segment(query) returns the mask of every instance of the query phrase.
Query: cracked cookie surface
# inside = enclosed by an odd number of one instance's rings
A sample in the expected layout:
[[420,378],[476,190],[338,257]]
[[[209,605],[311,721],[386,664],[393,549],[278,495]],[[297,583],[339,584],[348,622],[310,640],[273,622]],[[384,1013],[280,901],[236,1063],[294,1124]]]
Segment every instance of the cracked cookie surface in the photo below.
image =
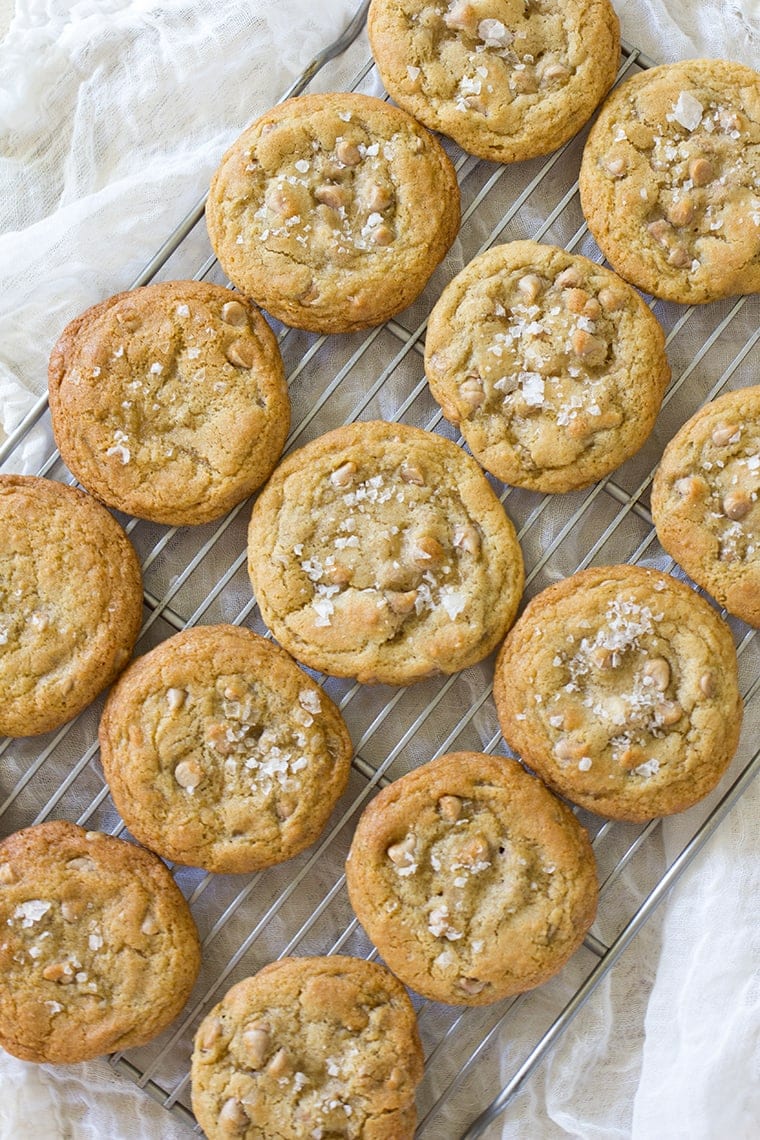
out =
[[586,258],[532,241],[518,241],[495,247],[476,257],[446,288],[430,315],[425,346],[425,370],[432,392],[447,418],[459,428],[473,453],[486,469],[507,483],[545,492],[561,492],[583,487],[611,472],[640,448],[654,424],[670,374],[661,327],[638,293],[620,278]]
[[711,593],[727,610],[755,627],[760,626],[760,386],[753,386],[726,393],[702,407],[679,431],[666,448],[652,487],[652,513],[660,542],[697,584]]
[[496,663],[494,697],[504,738],[513,750],[552,787],[583,807],[608,817],[638,821],[685,810],[713,789],[736,751],[742,716],[736,652],[730,629],[708,602],[668,574],[630,565],[586,569],[546,589],[529,603],[505,642]]
[[428,998],[454,1004],[481,1005],[537,986],[555,974],[579,946],[595,916],[597,897],[595,861],[589,838],[570,810],[513,759],[464,752],[445,755],[398,779],[375,798],[360,819],[346,866],[348,892],[356,915],[390,968],[409,986]]
[[725,60],[697,59],[652,68],[624,82],[608,97],[591,131],[584,151],[580,174],[581,205],[590,230],[614,269],[633,284],[657,297],[684,303],[704,303],[734,294],[760,292],[760,73],[746,66]]
[[220,873],[251,872],[293,857],[318,837],[347,782],[352,754],[351,740],[340,713],[326,694],[283,650],[253,632],[232,625],[195,627],[175,635],[132,664],[110,694],[102,716],[99,735],[104,772],[118,810],[135,837],[166,859]]
[[290,420],[289,400],[278,343],[264,318],[248,300],[220,286],[191,280],[155,284],[114,296],[87,310],[67,326],[51,354],[49,373],[50,407],[54,434],[63,459],[82,484],[106,504],[137,517],[171,525],[200,524],[219,517],[248,496],[267,478],[282,451]]
[[205,214],[212,246],[233,283],[278,319],[294,327],[325,333],[354,331],[376,325],[405,308],[417,297],[456,236],[460,219],[459,191],[454,168],[438,141],[405,112],[378,99],[360,94],[334,93],[294,97],[266,113],[247,129],[225,154],[212,182]]
[[471,154],[498,162],[512,162],[546,154],[560,146],[582,127],[614,81],[620,53],[619,24],[614,9],[607,0],[372,0],[367,19],[371,48],[386,89],[397,102],[431,129],[447,134]]
[[140,564],[130,540],[112,515],[88,494],[55,481],[31,476],[0,475],[0,530],[4,539],[0,556],[0,734],[15,736],[36,735],[59,727],[83,710],[126,666],[141,626],[143,598]]
[[199,939],[190,910],[165,865],[156,856],[128,842],[61,820],[36,825],[6,837],[0,846],[0,1044],[13,1055],[33,1062],[73,1063],[146,1043],[161,1032],[179,1013],[190,994],[200,966]]
[[319,958],[283,958],[232,987],[221,1001],[203,1020],[196,1034],[192,1063],[192,1099],[194,1111],[209,1140],[239,1137],[249,1140],[333,1140],[412,1140],[416,1123],[415,1090],[422,1076],[423,1058],[413,1007],[402,985],[384,967],[360,959],[336,956]]
[[280,643],[299,661],[333,675],[354,677],[365,683],[407,684],[437,673],[453,673],[482,659],[494,648],[514,620],[524,581],[522,554],[513,527],[477,463],[453,442],[423,429],[373,420],[335,429],[290,455],[276,470],[254,505],[249,529],[248,568],[262,616]]

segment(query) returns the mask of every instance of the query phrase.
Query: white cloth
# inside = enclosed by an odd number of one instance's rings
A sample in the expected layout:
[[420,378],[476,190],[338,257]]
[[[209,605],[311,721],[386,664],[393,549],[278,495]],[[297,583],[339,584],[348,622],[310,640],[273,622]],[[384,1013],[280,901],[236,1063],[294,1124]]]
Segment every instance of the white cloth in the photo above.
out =
[[[353,14],[357,0],[213,0],[16,0],[0,0],[0,429],[11,430],[45,388],[46,360],[54,337],[67,320],[94,301],[126,287],[204,189],[224,148],[254,116],[276,100],[311,58]],[[760,1041],[756,870],[760,842],[752,824],[760,799],[757,786],[748,794],[586,1007],[506,1116],[488,1135],[546,1140],[568,1136],[644,1140],[749,1140],[760,1117]],[[189,1131],[101,1062],[65,1068],[26,1065],[0,1053],[0,1139],[149,1140],[187,1136]],[[695,55],[725,56],[756,65],[760,54],[760,0],[619,0],[624,37],[659,63]],[[694,814],[667,821],[645,857],[653,882],[694,828]],[[46,451],[41,431],[13,458],[33,468]],[[625,881],[619,889],[640,894],[642,885]],[[367,53],[366,39],[352,59]]]

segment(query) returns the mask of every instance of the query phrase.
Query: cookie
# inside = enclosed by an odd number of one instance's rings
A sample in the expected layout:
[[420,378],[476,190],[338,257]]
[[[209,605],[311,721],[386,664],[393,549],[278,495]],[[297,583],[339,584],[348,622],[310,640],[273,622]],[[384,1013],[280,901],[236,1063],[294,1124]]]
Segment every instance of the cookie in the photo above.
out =
[[290,99],[266,113],[242,134],[224,156],[213,179],[205,212],[210,239],[222,267],[236,286],[281,321],[298,328],[325,333],[347,332],[377,325],[407,307],[418,296],[456,236],[460,219],[460,196],[454,168],[440,144],[408,114],[378,99],[356,93],[306,95]]
[[120,815],[138,840],[168,860],[217,872],[251,872],[291,858],[318,838],[347,782],[352,754],[351,740],[340,713],[320,687],[280,648],[249,630],[229,625],[194,627],[167,639],[128,668],[107,699],[100,725],[99,738],[104,773]]
[[36,825],[6,837],[0,844],[0,1045],[19,1059],[38,1062],[72,1063],[144,1044],[160,1033],[179,1013],[191,993],[200,965],[199,939],[190,910],[165,865],[152,854],[127,842],[61,820]]
[[614,274],[583,257],[532,241],[515,241],[483,252],[450,282],[430,314],[425,347],[425,368],[431,391],[446,416],[461,431],[474,456],[488,471],[507,483],[544,492],[564,492],[586,486],[614,470],[641,447],[653,427],[670,374],[662,328],[638,293]]
[[248,569],[262,616],[278,640],[294,657],[315,669],[367,683],[407,684],[437,673],[451,674],[482,659],[497,645],[515,617],[524,581],[522,554],[513,527],[477,463],[454,443],[433,433],[401,424],[370,420],[335,429],[290,455],[276,470],[254,505],[248,535]]
[[67,326],[52,352],[49,369],[49,392],[53,431],[63,459],[82,485],[109,506],[144,519],[171,525],[201,524],[221,516],[253,492],[268,476],[282,451],[289,425],[290,406],[279,347],[266,321],[250,302],[220,286],[192,281],[159,283],[116,295],[89,309]]
[[359,821],[346,866],[349,896],[357,917],[389,967],[410,987],[430,999],[453,1004],[482,1005],[534,987],[551,978],[577,949],[595,917],[598,891],[594,856],[588,836],[569,809],[514,760],[470,752],[458,752],[430,761],[388,786],[371,802]]
[[451,137],[466,151],[479,157],[505,163],[531,158],[554,151],[581,128],[614,82],[620,54],[619,21],[609,0],[545,0],[527,5],[523,0],[506,0],[500,3],[479,0],[372,0],[368,15],[368,29],[373,56],[385,86],[394,100],[428,127]]
[[631,565],[589,568],[549,587],[531,601],[506,640],[495,665],[494,696],[502,732],[509,746],[553,788],[587,809],[611,818],[640,821],[685,810],[713,790],[737,748],[742,715],[736,652],[729,627],[702,597],[666,573]]
[[588,137],[580,170],[581,205],[591,233],[615,270],[632,283],[657,297],[681,303],[704,303],[735,294],[760,291],[760,75],[745,65],[719,59],[693,59],[651,68],[617,87],[605,103]]
[[0,734],[14,736],[36,735],[58,728],[84,709],[126,667],[141,627],[143,594],[140,564],[130,540],[110,513],[86,493],[45,478],[0,474],[0,720]]
[[698,585],[705,589],[730,612],[755,627],[760,626],[760,410],[760,385],[729,392],[705,405],[680,430],[667,446],[654,480],[651,499],[652,513],[659,541]]
[[274,1140],[339,1137],[351,1140],[412,1140],[416,1122],[415,1089],[422,1076],[423,1058],[413,1007],[403,987],[389,972],[375,963],[348,957],[282,958],[232,987],[202,1022],[196,1034],[191,1073],[193,1111],[209,1140],[222,1140],[234,1136]]

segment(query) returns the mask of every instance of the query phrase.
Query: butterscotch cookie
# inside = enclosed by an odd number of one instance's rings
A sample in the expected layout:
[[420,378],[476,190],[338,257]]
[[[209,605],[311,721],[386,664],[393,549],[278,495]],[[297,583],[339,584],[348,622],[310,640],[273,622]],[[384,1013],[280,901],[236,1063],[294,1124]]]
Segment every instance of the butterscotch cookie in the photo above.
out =
[[754,626],[760,626],[760,385],[729,392],[705,405],[680,430],[667,446],[653,483],[651,506],[659,541],[696,583],[711,593],[728,611]]
[[179,1013],[192,990],[200,964],[199,938],[189,909],[165,865],[151,853],[124,841],[59,820],[29,827],[2,840],[0,850],[0,1044],[9,1052],[26,1061],[72,1063],[146,1043],[161,1032]]
[[619,21],[609,0],[542,0],[528,4],[521,0],[372,0],[367,19],[372,51],[386,89],[398,103],[427,126],[453,138],[469,153],[499,162],[512,162],[545,154],[559,147],[582,127],[614,81],[620,55]]
[[211,243],[223,268],[235,285],[274,316],[292,326],[324,333],[347,332],[378,324],[405,308],[416,298],[455,238],[460,220],[459,192],[454,168],[440,144],[409,115],[384,101],[356,93],[302,95],[271,109],[243,133],[224,156],[211,184],[206,216]]
[[613,268],[633,284],[657,297],[684,303],[703,303],[734,294],[760,291],[760,73],[744,65],[718,59],[693,59],[649,69],[621,84],[607,99],[585,145],[580,174],[581,203],[589,228]]
[[49,368],[49,396],[54,435],[64,461],[81,483],[107,505],[141,518],[172,525],[199,524],[221,516],[264,482],[280,455],[289,427],[290,407],[279,348],[270,327],[250,302],[220,286],[190,280],[151,285],[112,297],[86,311],[67,326],[53,350]]
[[609,473],[640,448],[654,424],[670,374],[661,327],[638,293],[614,274],[583,257],[532,241],[518,241],[492,248],[477,257],[449,283],[430,315],[425,346],[425,369],[432,392],[447,418],[459,428],[473,453],[486,469],[507,483],[545,492],[561,492],[583,487]]
[[128,663],[142,621],[142,584],[139,560],[126,534],[107,510],[86,493],[45,478],[0,474],[0,735],[36,735],[59,727],[83,710]]
[[254,592],[264,619],[285,648],[310,667],[368,683],[408,684],[438,672],[450,674],[482,659],[493,649],[513,621],[522,592],[524,576],[522,556],[513,527],[477,463],[453,442],[430,432],[400,424],[372,420],[335,429],[290,455],[276,470],[254,505],[249,531],[248,566]]
[[631,565],[589,568],[549,587],[532,600],[509,635],[497,659],[493,691],[503,735],[508,743],[548,784],[578,804],[607,817],[637,821],[685,810],[715,787],[737,748],[742,714],[736,654],[730,630],[713,608],[687,586],[664,573]]
[[357,916],[389,967],[409,986],[430,999],[454,1004],[481,1005],[535,987],[554,975],[579,946],[595,916],[597,897],[595,861],[589,838],[570,810],[514,760],[469,752],[451,753],[424,765],[385,788],[370,804],[359,821],[346,866],[349,896]]
[[202,1022],[196,1034],[191,1073],[193,1109],[209,1140],[224,1140],[232,1135],[261,1140],[300,1140],[307,1137],[340,1137],[351,1140],[412,1140],[416,1121],[414,1092],[422,1076],[423,1058],[413,1007],[403,987],[388,971],[374,963],[347,957],[283,958],[232,987]]
[[98,732],[103,766],[117,809],[135,837],[166,859],[218,872],[254,871],[290,858],[317,839],[347,782],[352,754],[351,740],[340,713],[321,688],[278,647],[247,629],[223,625],[191,628],[168,639],[130,666],[109,695]]

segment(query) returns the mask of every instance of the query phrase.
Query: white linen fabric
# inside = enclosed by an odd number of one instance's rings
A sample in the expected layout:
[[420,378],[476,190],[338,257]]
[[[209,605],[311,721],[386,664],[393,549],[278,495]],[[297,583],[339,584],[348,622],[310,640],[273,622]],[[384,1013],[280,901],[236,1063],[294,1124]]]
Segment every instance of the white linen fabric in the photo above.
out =
[[[127,286],[205,189],[222,152],[248,122],[278,99],[308,62],[350,20],[358,0],[85,0],[0,0],[0,435],[12,429],[45,391],[47,355],[57,330],[86,306]],[[548,1060],[489,1136],[539,1140],[567,1137],[660,1140],[750,1140],[760,1119],[760,999],[757,912],[759,838],[753,826],[760,800],[757,786],[742,801],[575,1021]],[[115,1076],[104,1061],[66,1068],[26,1065],[0,1052],[0,1139],[170,1140],[191,1134],[140,1091]],[[760,0],[618,0],[624,37],[659,63],[698,55],[730,57],[756,66],[760,53]],[[653,878],[681,848],[694,826],[694,814],[666,822],[646,856]],[[13,458],[32,471],[46,448],[40,431]]]

